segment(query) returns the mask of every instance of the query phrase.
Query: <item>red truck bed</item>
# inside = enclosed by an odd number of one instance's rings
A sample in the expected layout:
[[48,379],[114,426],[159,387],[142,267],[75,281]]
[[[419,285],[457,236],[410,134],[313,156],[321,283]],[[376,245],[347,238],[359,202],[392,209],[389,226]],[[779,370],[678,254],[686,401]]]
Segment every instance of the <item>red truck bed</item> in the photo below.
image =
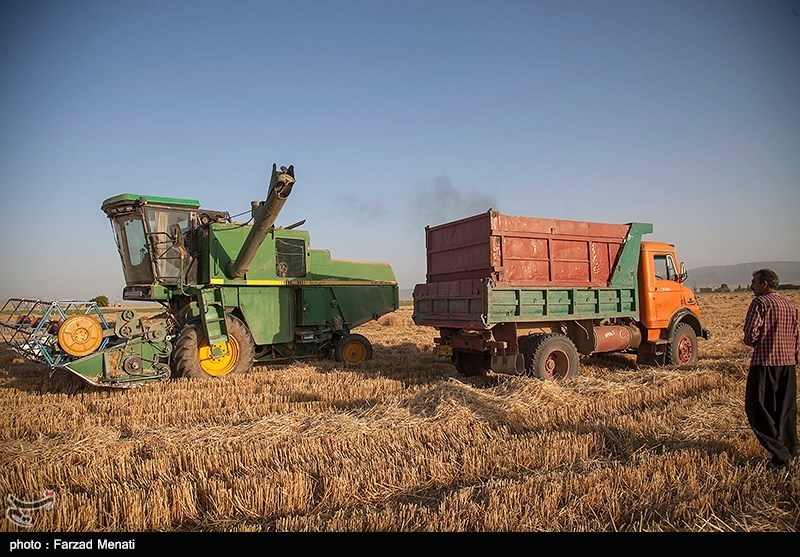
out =
[[497,282],[523,286],[565,286],[576,287],[607,286],[618,254],[629,232],[630,224],[610,224],[502,215],[496,211],[491,210],[482,214],[437,226],[426,228],[427,264],[427,284],[434,283],[489,278]]

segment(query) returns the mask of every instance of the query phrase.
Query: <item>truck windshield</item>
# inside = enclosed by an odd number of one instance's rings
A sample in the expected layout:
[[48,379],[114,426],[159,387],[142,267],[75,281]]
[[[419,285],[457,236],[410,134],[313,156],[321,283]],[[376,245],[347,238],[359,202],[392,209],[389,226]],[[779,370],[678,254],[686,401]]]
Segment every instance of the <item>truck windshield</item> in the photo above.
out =
[[[189,229],[191,215],[189,211],[184,210],[150,207],[145,207],[145,213],[147,221],[148,236],[153,252],[156,274],[160,283],[177,284],[182,271],[182,252],[181,248],[184,244],[184,236]],[[183,250],[184,255],[188,250]]]
[[128,286],[154,283],[150,254],[147,248],[145,232],[141,215],[135,214],[117,216],[112,220],[118,249],[122,262],[125,281]]

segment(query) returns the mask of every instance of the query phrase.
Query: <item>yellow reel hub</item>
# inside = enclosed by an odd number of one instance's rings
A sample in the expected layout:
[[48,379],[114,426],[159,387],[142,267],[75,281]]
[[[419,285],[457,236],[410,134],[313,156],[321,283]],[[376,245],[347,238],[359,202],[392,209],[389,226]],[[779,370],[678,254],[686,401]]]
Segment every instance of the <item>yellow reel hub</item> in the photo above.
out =
[[102,342],[103,336],[103,330],[99,321],[91,315],[74,315],[67,318],[59,328],[57,336],[59,345],[67,354],[78,357],[86,356],[98,349]]
[[225,343],[219,343],[217,346],[222,349],[223,354],[215,358],[212,354],[211,348],[205,340],[198,348],[198,356],[200,365],[205,372],[213,376],[221,376],[230,372],[235,366],[239,358],[239,347],[237,342],[234,337],[229,336],[229,341]]

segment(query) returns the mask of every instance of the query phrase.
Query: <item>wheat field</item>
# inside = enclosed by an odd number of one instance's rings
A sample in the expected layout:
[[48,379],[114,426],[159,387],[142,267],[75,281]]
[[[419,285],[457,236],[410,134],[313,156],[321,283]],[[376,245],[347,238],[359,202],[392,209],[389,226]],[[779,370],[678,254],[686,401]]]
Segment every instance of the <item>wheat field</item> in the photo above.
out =
[[[56,492],[53,506],[32,514],[34,531],[166,531],[521,532],[638,531],[661,532],[797,531],[800,524],[800,465],[776,472],[764,469],[768,454],[757,442],[744,416],[743,397],[750,350],[739,341],[750,293],[700,295],[705,324],[714,338],[699,343],[699,364],[684,370],[638,367],[632,354],[583,358],[579,377],[559,386],[528,377],[502,375],[468,378],[432,354],[433,329],[414,326],[409,305],[357,330],[373,342],[375,359],[352,370],[326,360],[255,368],[249,373],[215,380],[175,380],[128,391],[98,390],[65,373],[27,362],[0,346],[0,404],[5,415],[0,433],[0,493],[33,501],[48,489]],[[1,520],[0,531],[23,531],[9,520]],[[799,291],[786,291],[781,293],[800,305]]]

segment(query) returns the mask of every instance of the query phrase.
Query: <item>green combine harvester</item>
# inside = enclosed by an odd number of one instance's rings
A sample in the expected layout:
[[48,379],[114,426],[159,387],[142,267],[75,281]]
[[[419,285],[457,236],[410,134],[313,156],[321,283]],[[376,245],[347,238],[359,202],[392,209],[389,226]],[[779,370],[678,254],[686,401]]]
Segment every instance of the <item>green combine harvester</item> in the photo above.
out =
[[373,357],[369,340],[351,330],[399,308],[399,289],[390,264],[333,260],[328,250],[311,249],[309,232],[297,229],[305,220],[283,228],[273,226],[295,183],[294,167],[273,167],[266,201],[252,203],[252,224],[233,222],[228,212],[201,209],[197,200],[123,194],[105,200],[101,207],[112,223],[126,283],[123,293],[124,300],[161,303],[163,312],[139,316],[134,309],[121,309],[113,320],[92,301],[47,301],[19,298],[9,299],[0,311],[0,336],[16,353],[54,368],[64,368],[96,386],[133,387],[174,377],[215,377],[248,371],[254,363],[286,362],[298,359],[331,357],[347,365],[359,364]]

